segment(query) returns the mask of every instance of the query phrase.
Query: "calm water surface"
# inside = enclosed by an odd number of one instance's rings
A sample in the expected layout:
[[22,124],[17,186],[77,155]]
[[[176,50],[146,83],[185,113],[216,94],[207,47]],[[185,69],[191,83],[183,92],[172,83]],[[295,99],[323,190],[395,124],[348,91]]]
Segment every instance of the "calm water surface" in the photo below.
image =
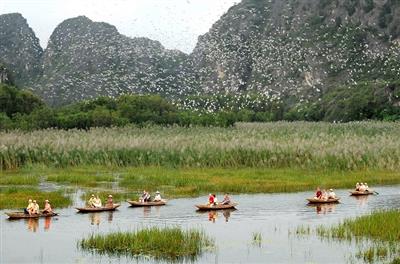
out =
[[[131,230],[147,226],[176,226],[201,228],[215,240],[217,247],[214,251],[205,253],[197,259],[196,263],[348,263],[357,251],[357,246],[347,242],[325,241],[313,235],[300,236],[293,233],[300,225],[314,227],[321,224],[328,225],[335,224],[346,218],[368,213],[372,210],[388,208],[400,208],[400,186],[374,188],[381,194],[367,197],[350,197],[346,190],[335,191],[342,198],[340,204],[317,207],[306,205],[305,199],[313,194],[308,192],[273,194],[239,195],[232,196],[238,204],[238,210],[209,213],[197,213],[193,204],[204,203],[208,197],[177,199],[171,200],[167,206],[148,208],[131,208],[124,202],[118,211],[87,214],[77,214],[74,207],[58,210],[60,216],[48,219],[8,221],[4,211],[0,211],[1,245],[0,263],[136,263],[153,262],[148,258],[135,259],[120,257],[99,256],[79,250],[76,245],[78,240],[94,233]],[[252,234],[261,232],[262,240],[260,245],[252,242]],[[77,198],[74,205],[82,205],[82,201]],[[74,197],[80,197],[78,192]]]

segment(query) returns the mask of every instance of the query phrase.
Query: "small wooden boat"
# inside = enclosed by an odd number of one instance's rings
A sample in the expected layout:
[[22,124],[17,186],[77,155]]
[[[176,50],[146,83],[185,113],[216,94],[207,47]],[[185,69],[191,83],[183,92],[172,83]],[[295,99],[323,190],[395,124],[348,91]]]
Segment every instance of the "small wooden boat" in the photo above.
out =
[[32,218],[49,217],[57,216],[59,214],[52,212],[54,213],[41,213],[32,215],[26,214],[23,212],[6,212],[5,214],[9,216],[9,219],[15,219]]
[[315,204],[332,203],[338,203],[340,199],[341,198],[336,198],[332,199],[324,200],[316,198],[307,198],[308,202],[311,204]]
[[78,210],[78,212],[84,213],[93,212],[111,211],[113,211],[119,207],[121,205],[119,204],[115,204],[111,207],[105,207],[93,208],[89,207],[79,208],[74,208]]
[[236,203],[232,203],[230,204],[223,205],[221,204],[211,206],[207,204],[203,205],[195,205],[198,209],[199,210],[218,210],[231,209],[235,209],[235,206],[239,205]]
[[158,206],[163,206],[167,204],[167,202],[166,200],[160,201],[141,202],[138,201],[127,200],[127,201],[131,206],[132,207],[141,207]]
[[374,191],[363,191],[365,192],[352,190],[348,192],[350,192],[350,195],[355,196],[369,195],[373,195],[374,193]]

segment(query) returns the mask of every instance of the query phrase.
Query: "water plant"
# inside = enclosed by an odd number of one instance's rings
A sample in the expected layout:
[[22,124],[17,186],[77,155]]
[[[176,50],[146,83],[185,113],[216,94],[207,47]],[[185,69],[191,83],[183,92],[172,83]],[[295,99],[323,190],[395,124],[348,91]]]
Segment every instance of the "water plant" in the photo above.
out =
[[206,250],[214,246],[213,240],[206,236],[203,231],[193,229],[185,230],[179,227],[146,227],[142,229],[128,232],[116,232],[105,234],[93,234],[79,241],[78,244],[81,249],[91,251],[102,254],[117,255],[140,256],[149,256],[156,259],[169,261],[182,259],[189,260],[194,260]]
[[262,236],[261,232],[253,232],[252,235],[252,244],[257,246],[260,247],[261,247],[262,241]]
[[39,206],[43,207],[45,199],[49,200],[53,208],[61,208],[66,207],[72,204],[72,201],[70,197],[65,195],[62,191],[44,192],[35,188],[7,187],[5,188],[0,188],[0,209],[8,209],[25,208],[27,205],[29,199],[35,200],[38,202]]

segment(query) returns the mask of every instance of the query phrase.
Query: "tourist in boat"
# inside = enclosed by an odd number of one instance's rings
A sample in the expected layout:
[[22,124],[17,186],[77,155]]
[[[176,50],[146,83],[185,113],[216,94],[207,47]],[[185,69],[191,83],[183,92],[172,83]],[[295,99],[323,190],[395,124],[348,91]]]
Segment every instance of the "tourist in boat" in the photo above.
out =
[[329,200],[328,199],[328,194],[326,190],[324,189],[323,188],[321,198],[319,198],[325,201]]
[[209,194],[208,203],[208,205],[213,206],[215,201],[215,196],[213,194]]
[[360,183],[359,191],[361,192],[365,192],[366,191],[366,187],[364,183]]
[[367,191],[368,193],[369,189],[368,184],[366,183],[364,183],[366,193]]
[[39,206],[36,201],[37,200],[33,200],[33,204],[32,208],[30,212],[31,212],[30,215],[37,214],[39,214]]
[[228,194],[226,193],[225,193],[223,201],[220,203],[223,205],[227,205],[231,203],[231,200]]
[[93,208],[96,206],[94,205],[96,200],[94,193],[93,195],[92,193],[91,197],[88,202],[88,206],[92,208]]
[[359,191],[360,185],[357,181],[355,188],[356,191]]
[[317,187],[315,198],[317,199],[321,199],[322,197],[322,193],[320,187]]
[[113,201],[113,199],[111,193],[108,197],[106,205],[106,207],[113,207],[114,206]]
[[49,202],[49,200],[45,200],[45,206],[44,204],[43,214],[49,214],[53,212],[51,206]]
[[31,209],[33,208],[33,204],[32,199],[29,199],[28,201],[28,205],[25,209],[24,207],[24,213],[26,214],[30,214]]
[[154,200],[152,201],[157,202],[161,202],[162,200],[161,196],[159,191],[156,191]]
[[100,198],[99,197],[98,195],[94,200],[93,205],[95,208],[100,208],[102,207],[102,203]]
[[329,189],[328,195],[328,199],[336,199],[336,195],[333,190],[334,189]]
[[215,194],[213,194],[214,200],[214,205],[217,205],[218,204],[218,200]]
[[143,203],[144,202],[149,202],[151,197],[151,195],[145,190],[144,189],[142,195],[139,199],[139,201]]

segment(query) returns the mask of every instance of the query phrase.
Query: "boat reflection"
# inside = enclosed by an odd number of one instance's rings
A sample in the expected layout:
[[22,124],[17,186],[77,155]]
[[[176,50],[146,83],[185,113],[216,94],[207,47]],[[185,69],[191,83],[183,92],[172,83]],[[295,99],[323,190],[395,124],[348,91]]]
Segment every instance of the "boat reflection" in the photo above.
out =
[[335,211],[337,204],[335,203],[326,203],[324,204],[308,204],[307,206],[311,207],[315,207],[317,215],[318,214],[324,214],[331,213],[335,212]]
[[228,222],[232,212],[236,210],[234,209],[224,209],[226,210],[221,210],[199,211],[195,211],[200,214],[205,214],[208,216],[208,220],[213,223],[215,223],[222,213],[222,216],[225,222]]
[[44,229],[45,231],[49,231],[51,225],[52,217],[46,217],[44,221]]
[[39,219],[37,218],[29,218],[26,220],[27,224],[28,230],[32,232],[37,232],[37,230],[39,226]]
[[100,223],[101,219],[101,214],[99,213],[90,213],[92,214],[88,214],[91,224],[92,225],[97,225],[97,227]]
[[361,206],[361,207],[366,205],[367,203],[368,197],[371,195],[362,195],[358,196],[354,196],[357,201],[358,205]]

